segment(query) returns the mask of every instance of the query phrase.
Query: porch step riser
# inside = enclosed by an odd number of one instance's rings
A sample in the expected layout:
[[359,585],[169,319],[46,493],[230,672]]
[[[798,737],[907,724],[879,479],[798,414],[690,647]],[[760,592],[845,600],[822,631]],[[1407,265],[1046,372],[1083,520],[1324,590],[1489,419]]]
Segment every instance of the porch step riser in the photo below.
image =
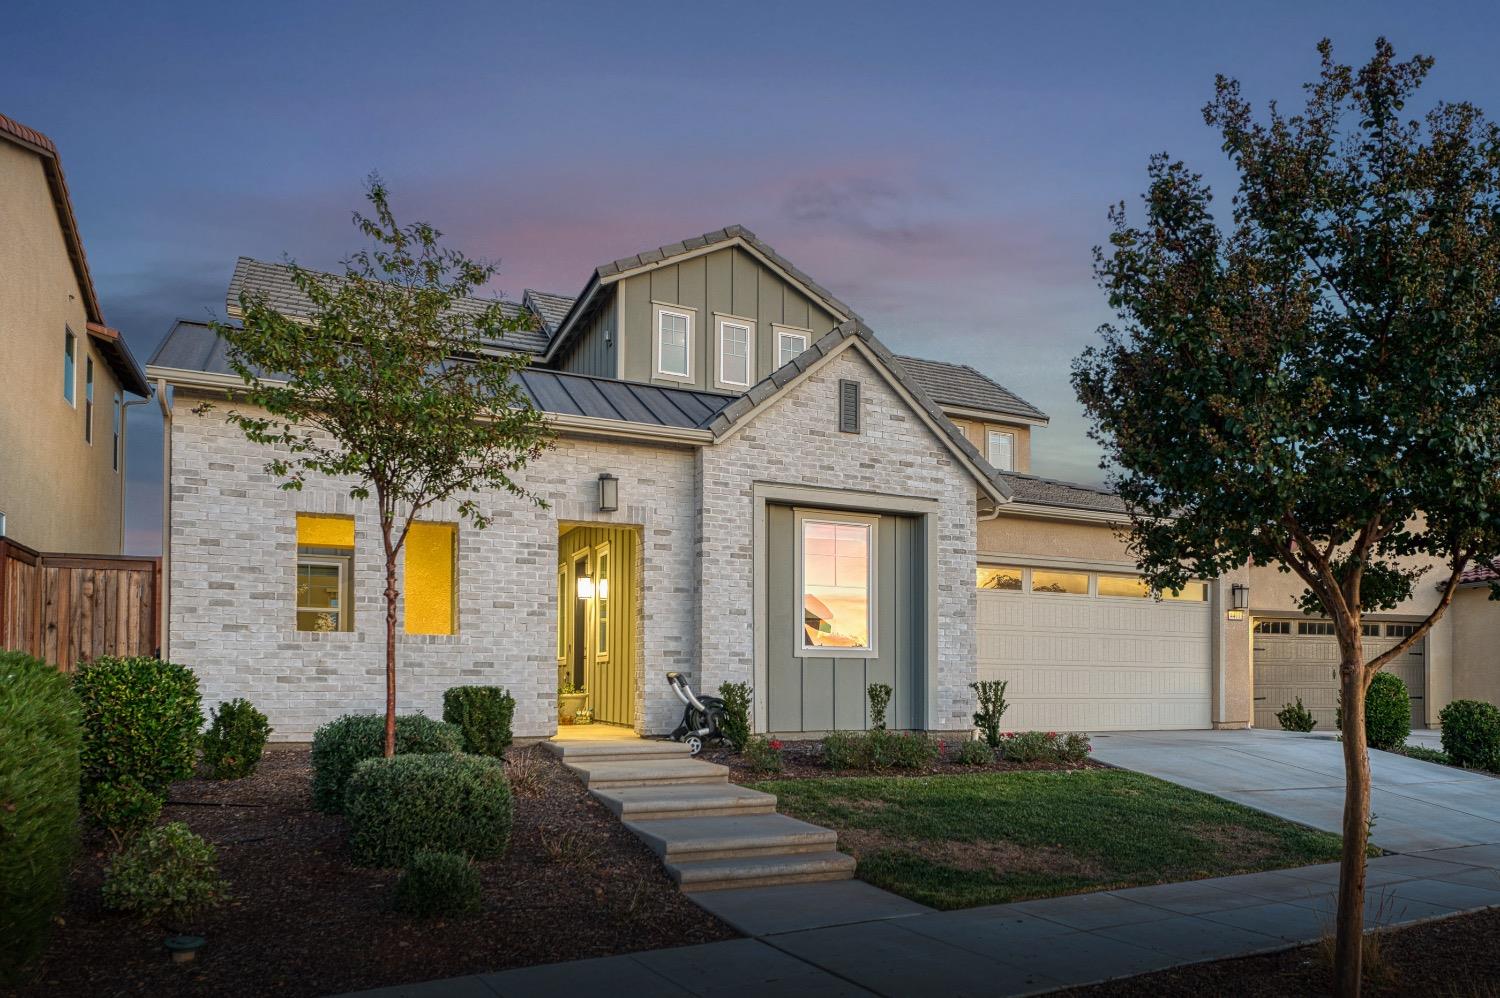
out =
[[853,877],[856,863],[853,857],[833,851],[765,857],[751,857],[682,863],[670,862],[665,864],[669,874],[684,892],[849,879]]
[[634,811],[623,814],[614,810],[616,815],[626,822],[648,821],[690,817],[736,817],[755,814],[766,814],[775,813],[775,803],[759,804],[713,808],[696,808],[653,811]]
[[837,846],[835,841],[793,845],[780,845],[759,847],[747,846],[713,850],[682,851],[672,852],[660,857],[664,863],[679,865],[710,861],[826,853]]
[[694,777],[618,779],[586,779],[585,785],[589,790],[616,789],[655,786],[717,785],[727,784],[727,776],[711,775]]
[[775,886],[791,884],[833,881],[853,879],[854,875],[851,871],[815,874],[791,875],[687,884],[677,881],[679,889],[685,893],[693,893],[732,889]]
[[592,764],[604,762],[629,762],[649,760],[678,759],[684,759],[689,758],[684,753],[670,752],[650,752],[646,753],[617,754],[613,753],[590,753],[586,754],[570,753],[558,757],[567,763],[576,764]]

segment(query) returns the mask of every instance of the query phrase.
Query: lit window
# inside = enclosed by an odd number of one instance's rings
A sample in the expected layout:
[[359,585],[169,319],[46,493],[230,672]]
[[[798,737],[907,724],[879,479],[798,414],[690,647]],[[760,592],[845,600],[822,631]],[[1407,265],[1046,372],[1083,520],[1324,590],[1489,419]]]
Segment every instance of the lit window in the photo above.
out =
[[597,548],[595,561],[596,575],[595,586],[596,660],[604,660],[608,658],[610,649],[609,633],[610,613],[611,551],[607,543]]
[[86,357],[85,374],[85,439],[86,443],[92,444],[93,440],[94,382],[94,365],[91,357]]
[[803,649],[872,650],[872,642],[872,522],[807,520],[802,521],[801,606],[804,622]]
[[566,614],[564,608],[567,602],[562,598],[566,592],[567,580],[566,570],[565,566],[559,566],[557,578],[557,591],[559,595],[557,619],[557,657],[559,661],[565,660],[567,655],[566,634]]
[[987,458],[990,464],[998,470],[1007,471],[1014,471],[1015,437],[1014,433],[989,429],[987,433]]
[[1084,573],[1074,573],[1032,570],[1032,592],[1036,593],[1088,595],[1088,575]]
[[122,452],[122,399],[118,392],[113,394],[113,409],[112,424],[113,428],[112,457],[113,471],[120,471]]
[[65,332],[64,381],[64,400],[71,405],[75,405],[76,383],[76,354],[77,344],[76,337],[68,328]]
[[777,367],[785,365],[807,350],[808,343],[807,334],[784,331],[778,331],[777,337],[778,351]]
[[746,323],[719,320],[719,380],[722,384],[743,387],[749,387],[752,372],[751,357],[753,350],[753,327]]
[[354,542],[354,521],[348,517],[312,514],[298,514],[297,521],[296,629],[300,631],[327,632],[352,630],[352,561]]
[[658,356],[657,373],[669,377],[687,379],[691,378],[691,366],[692,313],[659,306],[657,310],[658,334]]
[[456,526],[452,524],[414,521],[409,526],[404,546],[404,632],[410,634],[451,635],[456,631]]
[[1020,568],[994,567],[980,566],[977,570],[977,588],[983,590],[997,590],[1020,591],[1022,587],[1022,573]]
[[1179,590],[1163,590],[1159,595],[1161,600],[1199,602],[1206,602],[1208,598],[1208,587],[1206,582],[1190,582]]
[[1147,598],[1152,594],[1145,580],[1138,576],[1105,574],[1101,573],[1098,577],[1098,595],[1102,597],[1135,598]]

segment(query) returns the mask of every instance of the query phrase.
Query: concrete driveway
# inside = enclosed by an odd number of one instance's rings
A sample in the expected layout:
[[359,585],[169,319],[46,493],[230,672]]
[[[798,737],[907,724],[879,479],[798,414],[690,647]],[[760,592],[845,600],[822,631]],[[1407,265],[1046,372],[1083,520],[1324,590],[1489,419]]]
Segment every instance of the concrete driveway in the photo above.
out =
[[[1330,735],[1258,730],[1233,731],[1111,732],[1092,735],[1096,760],[1143,773],[1336,834],[1341,831],[1344,787],[1342,745]],[[1413,853],[1471,845],[1500,843],[1500,778],[1371,750],[1373,842],[1390,852]]]

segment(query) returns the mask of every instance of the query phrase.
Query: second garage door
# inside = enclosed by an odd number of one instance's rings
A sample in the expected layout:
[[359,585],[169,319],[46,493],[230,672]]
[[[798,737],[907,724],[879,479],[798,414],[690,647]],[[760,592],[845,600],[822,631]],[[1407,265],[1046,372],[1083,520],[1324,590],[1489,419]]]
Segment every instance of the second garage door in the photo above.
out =
[[1122,574],[988,565],[979,567],[977,610],[980,678],[1008,680],[1006,696],[1011,705],[1001,725],[1007,729],[1096,731],[1211,727],[1212,680],[1211,616],[1205,583],[1195,583],[1174,598],[1153,600],[1136,577]]
[[[1299,697],[1317,722],[1317,731],[1334,731],[1339,691],[1338,666],[1340,651],[1330,623],[1325,620],[1263,620],[1257,621],[1254,628],[1253,659],[1256,727],[1280,729],[1275,713]],[[1384,668],[1405,682],[1411,699],[1413,728],[1425,728],[1426,642],[1424,638],[1404,655]],[[1364,623],[1364,651],[1370,657],[1391,648],[1414,630],[1414,623]]]

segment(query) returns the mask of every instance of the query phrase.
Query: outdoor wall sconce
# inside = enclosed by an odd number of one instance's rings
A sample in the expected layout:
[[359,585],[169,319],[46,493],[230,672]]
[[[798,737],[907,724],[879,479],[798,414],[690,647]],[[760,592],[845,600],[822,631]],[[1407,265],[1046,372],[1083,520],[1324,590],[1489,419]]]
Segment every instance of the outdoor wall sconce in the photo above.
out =
[[581,599],[591,599],[594,595],[594,580],[589,576],[583,575],[578,577],[577,582],[577,596]]
[[1236,620],[1244,619],[1249,603],[1249,587],[1242,584],[1236,583],[1231,585],[1230,594],[1230,604],[1228,614],[1229,619]]
[[618,479],[608,472],[599,474],[598,481],[598,508],[600,512],[615,512],[618,508]]

